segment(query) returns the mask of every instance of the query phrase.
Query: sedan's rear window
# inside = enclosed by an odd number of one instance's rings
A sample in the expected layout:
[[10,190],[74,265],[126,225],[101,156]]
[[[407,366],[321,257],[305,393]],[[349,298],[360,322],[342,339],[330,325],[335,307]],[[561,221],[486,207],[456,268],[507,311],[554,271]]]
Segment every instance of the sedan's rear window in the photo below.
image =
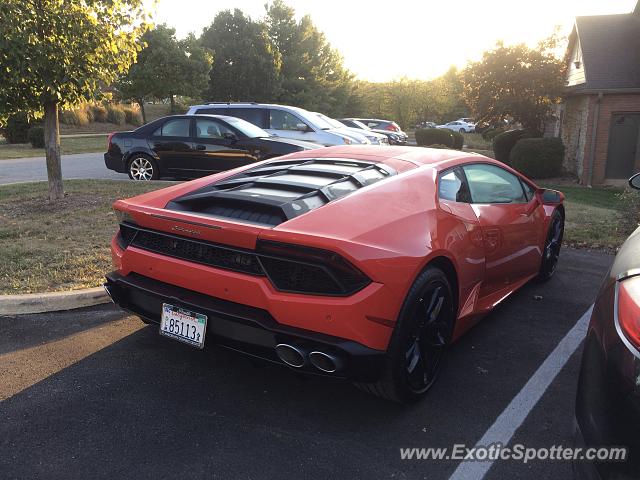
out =
[[174,137],[189,137],[190,133],[190,124],[191,120],[187,118],[180,118],[167,121],[159,128],[154,132],[153,136]]

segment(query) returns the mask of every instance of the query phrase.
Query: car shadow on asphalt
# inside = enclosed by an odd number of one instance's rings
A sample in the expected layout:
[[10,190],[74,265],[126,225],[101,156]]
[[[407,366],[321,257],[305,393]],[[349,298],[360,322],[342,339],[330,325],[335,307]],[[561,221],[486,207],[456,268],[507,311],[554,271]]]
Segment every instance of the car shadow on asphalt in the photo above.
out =
[[4,333],[0,337],[0,355],[58,340],[99,326],[123,317],[122,311],[114,308],[112,304],[106,304],[69,311],[52,312],[45,314],[31,314],[16,316],[0,316],[0,331]]

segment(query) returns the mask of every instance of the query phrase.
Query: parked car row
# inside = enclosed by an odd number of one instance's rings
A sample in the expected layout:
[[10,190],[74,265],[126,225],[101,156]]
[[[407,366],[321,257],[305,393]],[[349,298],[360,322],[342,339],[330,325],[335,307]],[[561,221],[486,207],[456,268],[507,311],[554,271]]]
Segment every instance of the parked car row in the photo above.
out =
[[340,122],[350,127],[373,132],[384,135],[388,138],[388,143],[392,145],[405,145],[409,136],[394,122],[386,120],[372,119],[346,118],[341,118]]
[[367,145],[404,145],[408,137],[395,122],[375,119],[348,119],[336,120],[318,112],[310,112],[300,108],[282,105],[250,103],[210,103],[192,106],[185,115],[170,116],[159,119],[132,132],[121,132],[110,135],[104,161],[108,169],[127,174],[134,180],[152,180],[167,176],[182,178],[195,178],[234,168],[258,161],[299,151],[319,148],[323,146],[362,144]]

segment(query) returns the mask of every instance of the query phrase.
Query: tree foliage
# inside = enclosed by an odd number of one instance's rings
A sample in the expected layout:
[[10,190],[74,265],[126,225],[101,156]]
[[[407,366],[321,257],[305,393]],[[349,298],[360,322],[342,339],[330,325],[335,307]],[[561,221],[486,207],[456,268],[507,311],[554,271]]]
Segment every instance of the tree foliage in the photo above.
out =
[[112,83],[118,74],[124,73],[135,60],[138,49],[137,40],[146,27],[143,0],[1,0],[0,5],[0,122],[16,112],[24,112],[31,118],[44,116],[47,163],[51,200],[63,196],[60,162],[58,106],[72,106],[92,99],[98,95],[102,86]]
[[354,80],[354,75],[345,68],[343,59],[339,52],[329,44],[325,36],[313,23],[309,16],[304,16],[297,22],[295,18],[295,11],[281,0],[275,0],[272,4],[267,4],[265,21],[268,34],[281,59],[281,65],[276,99],[281,103],[292,104],[313,111],[320,110],[330,115],[337,116],[347,115],[361,107]]
[[459,72],[452,68],[442,76],[432,80],[415,80],[404,77],[394,81],[381,83],[360,82],[367,114],[374,117],[394,119],[404,128],[409,128],[421,121],[430,121],[438,123],[444,123],[467,115],[467,108],[462,99],[462,85]]
[[512,119],[521,123],[525,127],[541,131],[553,105],[559,102],[564,85],[564,63],[554,53],[559,40],[553,36],[539,44],[537,48],[530,48],[523,44],[508,47],[499,42],[494,50],[485,52],[480,61],[470,63],[463,72],[464,98],[479,121],[491,123],[499,123],[506,119]]
[[144,109],[144,101],[149,98],[169,98],[173,102],[175,95],[192,96],[199,97],[208,84],[209,77],[212,61],[211,55],[204,49],[192,34],[183,40],[177,40],[175,36],[175,30],[164,25],[160,25],[155,28],[146,32],[142,37],[139,43],[141,47],[136,63],[132,65],[127,74],[121,77],[116,84],[119,95],[122,99],[134,101],[140,105],[145,123],[147,118]]
[[210,99],[220,101],[253,101],[260,102],[271,101],[275,98],[280,67],[280,57],[270,41],[264,22],[254,22],[239,9],[232,11],[226,10],[217,14],[212,24],[203,31],[200,41],[203,46],[213,52],[215,61],[210,73],[210,80],[207,95]]

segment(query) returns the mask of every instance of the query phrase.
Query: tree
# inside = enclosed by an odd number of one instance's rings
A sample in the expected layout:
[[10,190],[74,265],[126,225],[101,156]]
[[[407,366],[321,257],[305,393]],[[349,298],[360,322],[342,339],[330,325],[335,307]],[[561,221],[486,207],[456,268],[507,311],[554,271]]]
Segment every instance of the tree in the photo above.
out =
[[164,25],[160,25],[155,28],[146,32],[139,41],[141,49],[136,62],[131,67],[127,73],[118,80],[116,87],[121,98],[134,101],[140,106],[144,121],[146,124],[146,114],[144,108],[144,101],[151,97],[170,99],[172,113],[175,109],[175,95],[200,96],[203,90],[207,87],[212,60],[210,54],[203,48],[191,33],[185,40],[176,40],[175,35],[175,30]]
[[58,106],[70,106],[94,98],[99,94],[100,86],[113,82],[118,73],[123,73],[135,60],[138,47],[137,40],[146,27],[143,0],[1,0],[0,5],[0,66],[0,122],[16,112],[25,112],[31,119],[44,114],[46,160],[49,183],[49,199],[54,200],[63,197],[58,116]]
[[278,87],[277,83],[280,66],[280,57],[268,37],[264,23],[253,21],[236,8],[233,12],[226,10],[217,14],[212,24],[203,31],[200,41],[203,46],[213,52],[215,61],[210,73],[208,95],[212,100],[225,101],[249,101],[264,102],[273,100]]
[[537,48],[532,49],[523,44],[508,47],[499,42],[495,49],[484,53],[482,60],[470,63],[463,72],[464,98],[476,116],[476,120],[491,123],[499,123],[509,117],[521,123],[524,127],[543,131],[544,122],[548,117],[554,104],[558,103],[564,86],[564,63],[553,54],[559,40],[554,36],[539,43]]
[[353,75],[344,67],[342,55],[330,45],[323,33],[318,30],[309,16],[303,16],[298,23],[295,19],[295,11],[281,0],[275,0],[272,4],[267,4],[265,21],[268,34],[282,61],[280,72],[277,100],[283,103],[293,104],[313,111],[318,110],[330,115],[339,116],[350,114],[355,114],[354,110],[362,110],[362,99],[357,93]]

